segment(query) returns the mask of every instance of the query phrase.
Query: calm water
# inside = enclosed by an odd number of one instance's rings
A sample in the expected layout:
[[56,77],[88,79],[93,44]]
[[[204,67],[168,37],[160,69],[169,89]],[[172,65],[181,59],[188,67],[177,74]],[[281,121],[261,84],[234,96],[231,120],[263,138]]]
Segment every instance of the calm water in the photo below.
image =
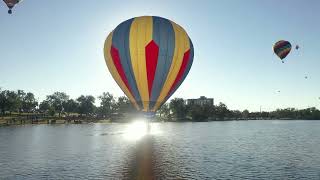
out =
[[0,127],[0,179],[131,179],[134,173],[139,170],[137,163],[140,153],[147,143],[151,153],[144,153],[152,162],[153,175],[157,179],[315,179],[320,180],[320,121],[231,121],[229,122],[188,123],[153,123],[150,136],[143,136],[144,126],[140,124],[102,124],[80,125],[33,125],[5,127]]

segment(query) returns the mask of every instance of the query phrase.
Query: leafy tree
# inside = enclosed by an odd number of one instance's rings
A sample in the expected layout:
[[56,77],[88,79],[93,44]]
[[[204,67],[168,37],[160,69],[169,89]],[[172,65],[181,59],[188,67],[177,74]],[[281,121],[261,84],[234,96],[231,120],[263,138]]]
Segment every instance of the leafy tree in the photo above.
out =
[[248,110],[246,108],[242,113],[242,118],[247,119],[245,118],[249,118],[249,114],[250,114]]
[[187,113],[186,111],[186,107],[183,99],[181,98],[176,98],[172,99],[169,105],[170,109],[172,112],[173,116],[181,120],[181,119],[185,118]]
[[56,112],[60,115],[58,116],[61,117],[61,113],[62,113],[64,109],[63,108],[63,104],[67,102],[69,98],[69,97],[66,93],[62,92],[55,92],[51,95],[48,95],[46,100],[54,110]]
[[95,102],[95,98],[93,96],[89,95],[87,96],[81,95],[78,99],[77,97],[77,101],[79,104],[78,112],[80,115],[85,114],[87,116],[91,113],[93,113],[95,109],[94,102]]
[[29,92],[30,93],[26,93],[22,98],[22,109],[24,112],[28,112],[35,111],[35,109],[38,104],[38,102],[37,102],[33,93]]
[[71,99],[68,100],[64,103],[63,104],[64,111],[68,114],[69,117],[70,113],[74,113],[77,112],[79,105],[75,100]]
[[210,105],[206,104],[201,105],[195,104],[191,104],[193,105],[189,105],[187,109],[188,109],[188,113],[191,117],[193,121],[203,121],[207,120],[210,116],[212,116],[214,108]]
[[228,116],[229,112],[228,108],[227,107],[224,103],[220,102],[218,106],[215,107],[215,113],[218,118],[223,120],[224,118]]
[[39,111],[43,113],[48,113],[49,115],[54,116],[55,114],[55,112],[54,107],[52,107],[49,101],[45,100],[41,102],[39,106]]
[[193,105],[188,106],[188,114],[191,116],[192,120],[197,121],[203,121],[201,120],[205,119],[204,115],[202,111],[202,107],[200,105],[196,104],[191,104]]
[[11,115],[11,112],[17,112],[19,110],[20,106],[19,98],[18,94],[14,91],[5,90],[3,91],[2,91],[0,96],[1,100],[0,99],[0,104],[2,111],[3,114],[5,114],[5,111],[9,111]]
[[49,111],[50,107],[50,105],[48,101],[45,100],[43,101],[39,104],[39,109],[41,112],[45,112]]
[[261,117],[266,119],[266,118],[270,117],[270,113],[268,112],[263,111],[262,113],[261,111]]
[[160,118],[163,117],[167,119],[171,118],[170,117],[170,111],[169,104],[168,103],[164,103],[159,109],[158,111],[159,113]]
[[2,91],[1,87],[0,90],[0,110],[3,116],[5,114],[6,106],[6,100],[5,91]]
[[320,118],[320,111],[314,107],[310,107],[312,108],[303,109],[296,112],[297,116],[297,119],[302,119],[315,120],[319,120]]
[[98,110],[100,116],[103,116],[110,117],[111,114],[114,110],[115,104],[115,100],[114,96],[110,93],[109,92],[105,92],[100,96],[98,97],[101,102],[100,101],[100,106]]
[[18,109],[18,110],[20,114],[23,110],[23,101],[26,95],[26,93],[22,90],[17,90],[17,91],[16,95],[17,93],[16,105]]
[[118,100],[115,104],[115,109],[118,111],[116,112],[123,113],[127,112],[129,113],[134,111],[134,109],[129,99],[125,96],[122,96],[118,98]]
[[233,118],[237,119],[242,117],[242,113],[238,110],[231,110],[229,115],[230,115],[231,118]]

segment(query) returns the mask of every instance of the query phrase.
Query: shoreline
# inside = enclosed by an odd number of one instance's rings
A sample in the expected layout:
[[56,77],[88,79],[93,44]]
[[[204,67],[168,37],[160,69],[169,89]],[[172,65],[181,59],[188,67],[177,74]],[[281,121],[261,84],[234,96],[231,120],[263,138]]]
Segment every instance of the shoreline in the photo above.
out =
[[[0,127],[14,126],[31,125],[59,125],[66,124],[64,125],[71,124],[107,124],[118,123],[120,124],[129,123],[132,121],[113,121],[109,119],[101,120],[75,120],[70,121],[61,119],[54,120],[40,120],[34,121],[28,120],[22,121],[24,120],[19,120],[14,123],[7,123],[0,119]],[[194,123],[213,122],[217,122],[238,121],[320,121],[320,120],[312,119],[247,119],[235,120],[229,119],[227,120],[220,120],[200,121],[153,121],[156,123],[167,123],[165,122],[174,123]]]

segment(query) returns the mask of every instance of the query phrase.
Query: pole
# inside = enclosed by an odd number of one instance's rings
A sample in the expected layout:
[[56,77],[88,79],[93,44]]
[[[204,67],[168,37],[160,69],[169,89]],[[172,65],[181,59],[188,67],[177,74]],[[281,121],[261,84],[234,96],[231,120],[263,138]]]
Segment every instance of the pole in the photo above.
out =
[[260,104],[260,119],[262,119],[262,115],[261,108],[262,106]]

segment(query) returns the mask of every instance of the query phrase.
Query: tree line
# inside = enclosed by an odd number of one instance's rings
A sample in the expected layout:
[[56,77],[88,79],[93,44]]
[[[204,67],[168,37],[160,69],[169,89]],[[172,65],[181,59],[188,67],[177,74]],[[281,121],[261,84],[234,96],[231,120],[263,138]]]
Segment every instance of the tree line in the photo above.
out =
[[274,111],[266,112],[268,111],[256,112],[250,112],[247,110],[242,111],[236,110],[230,110],[225,104],[221,102],[217,105],[210,105],[206,104],[202,105],[193,104],[189,105],[186,104],[184,99],[180,98],[176,98],[171,100],[168,104],[164,104],[159,110],[160,115],[164,115],[167,119],[175,121],[203,121],[226,120],[244,120],[251,119],[255,120],[264,119],[292,119],[315,120],[320,120],[320,111],[314,107],[303,109],[287,108],[281,109],[277,109]]
[[82,95],[75,99],[69,98],[71,97],[64,92],[55,92],[51,95],[47,95],[43,101],[39,102],[38,101],[33,93],[20,90],[14,91],[8,90],[4,90],[0,89],[0,111],[2,116],[7,116],[13,113],[23,114],[38,113],[46,114],[50,116],[59,116],[57,117],[65,116],[90,117],[105,118],[109,118],[115,113],[122,113],[133,112],[135,111],[127,97],[123,96],[116,98],[110,93],[106,92],[102,93],[97,99],[101,101],[99,106],[95,105],[96,98],[92,95]]
[[[114,115],[132,114],[137,113],[130,101],[127,97],[123,96],[117,98],[108,92],[105,92],[96,98],[91,95],[82,95],[74,99],[70,98],[70,96],[63,92],[55,92],[51,95],[47,95],[43,101],[39,102],[38,101],[32,92],[26,92],[22,90],[13,91],[0,89],[0,110],[1,116],[7,116],[13,113],[23,114],[27,113],[41,113],[49,116],[66,117],[74,116],[79,117],[85,117],[107,119],[112,119]],[[217,105],[210,105],[206,104],[202,105],[192,104],[187,105],[184,99],[180,98],[173,98],[170,102],[163,104],[157,112],[157,118],[166,121],[204,121],[227,120],[256,119],[308,119],[320,120],[320,111],[314,107],[303,109],[288,108],[267,112],[250,112],[247,110],[242,111],[236,110],[230,110],[225,104],[221,102]],[[94,105],[97,98],[99,101],[99,106]]]

